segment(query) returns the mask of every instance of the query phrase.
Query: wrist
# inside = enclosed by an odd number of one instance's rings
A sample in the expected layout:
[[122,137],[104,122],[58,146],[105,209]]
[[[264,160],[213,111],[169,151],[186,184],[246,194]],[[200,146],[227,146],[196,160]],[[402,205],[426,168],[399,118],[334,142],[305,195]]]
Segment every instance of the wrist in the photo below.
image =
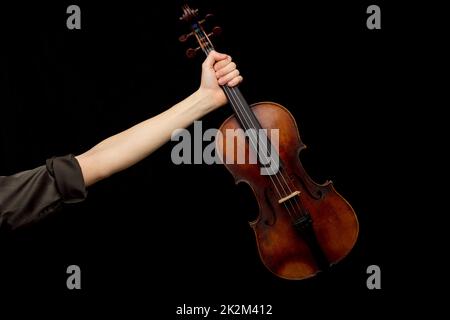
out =
[[200,87],[197,91],[194,92],[192,96],[193,96],[197,110],[200,112],[201,116],[205,115],[218,107],[214,101],[215,101],[213,93],[211,92],[212,90],[205,89]]

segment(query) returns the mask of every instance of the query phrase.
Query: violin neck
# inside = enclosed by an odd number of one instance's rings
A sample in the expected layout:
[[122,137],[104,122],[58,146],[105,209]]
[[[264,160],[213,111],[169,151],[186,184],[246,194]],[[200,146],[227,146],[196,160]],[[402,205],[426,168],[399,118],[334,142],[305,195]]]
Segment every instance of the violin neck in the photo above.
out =
[[[222,87],[235,114],[242,127],[244,130],[253,129],[260,130],[261,126],[252,111],[239,89],[236,87],[229,87],[226,85],[222,86]],[[206,56],[213,50],[215,49],[207,34],[205,33],[203,29],[199,23],[194,23],[192,26],[192,33],[196,38],[199,44],[200,45],[198,49],[201,49]]]
[[253,129],[260,130],[261,126],[241,92],[238,87],[229,87],[225,85],[222,88],[227,97],[230,104],[241,126],[244,130]]

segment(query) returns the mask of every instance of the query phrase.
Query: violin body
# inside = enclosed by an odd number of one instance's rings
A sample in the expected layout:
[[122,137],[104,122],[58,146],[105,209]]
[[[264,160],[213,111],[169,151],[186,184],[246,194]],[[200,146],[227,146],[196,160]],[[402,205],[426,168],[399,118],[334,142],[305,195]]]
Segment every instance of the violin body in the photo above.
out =
[[[237,183],[243,182],[248,184],[253,191],[259,205],[259,214],[255,221],[249,222],[255,233],[257,245],[261,259],[267,268],[279,277],[298,280],[310,277],[328,266],[336,263],[346,256],[353,247],[357,239],[359,227],[355,213],[350,204],[336,191],[331,182],[320,184],[315,183],[304,170],[299,158],[299,153],[306,147],[301,140],[295,120],[288,110],[278,104],[269,102],[252,104],[251,109],[263,129],[279,129],[279,157],[290,185],[300,192],[301,204],[311,217],[312,223],[312,230],[317,241],[313,240],[325,256],[326,262],[320,264],[308,238],[302,235],[293,225],[291,217],[286,213],[286,208],[279,203],[279,197],[274,189],[267,176],[261,175],[259,165],[250,163],[240,164],[235,161],[228,161],[223,163],[231,173]],[[247,140],[236,139],[233,155],[226,155],[226,129],[241,129],[238,119],[233,115],[226,120],[220,128],[222,135],[216,141],[216,149],[223,159],[236,158],[238,148],[245,148],[246,152],[252,152]]]

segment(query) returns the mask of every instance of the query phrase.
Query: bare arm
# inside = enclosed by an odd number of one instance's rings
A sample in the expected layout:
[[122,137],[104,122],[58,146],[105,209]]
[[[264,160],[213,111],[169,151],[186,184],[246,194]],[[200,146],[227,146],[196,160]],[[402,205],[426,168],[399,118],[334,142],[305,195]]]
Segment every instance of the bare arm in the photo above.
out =
[[125,169],[142,160],[168,141],[173,131],[179,128],[185,128],[204,115],[226,103],[226,98],[218,84],[234,86],[243,80],[230,57],[213,51],[209,55],[202,66],[202,79],[200,88],[193,94],[161,114],[142,122],[101,142],[83,154],[76,156],[81,168],[86,186],[91,185],[115,173]]

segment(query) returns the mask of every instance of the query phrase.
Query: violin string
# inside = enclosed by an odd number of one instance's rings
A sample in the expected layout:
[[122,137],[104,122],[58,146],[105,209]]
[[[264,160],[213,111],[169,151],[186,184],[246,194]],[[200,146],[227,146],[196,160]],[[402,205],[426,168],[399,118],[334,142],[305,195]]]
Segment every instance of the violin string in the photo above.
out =
[[[282,165],[279,168],[279,172],[285,184],[289,191],[289,192],[293,193],[289,186],[289,183],[286,181],[289,181],[294,189],[295,190],[296,188],[292,181],[288,176],[286,179],[282,171],[283,169]],[[296,196],[293,200],[297,207],[301,215],[302,217],[303,215],[303,211],[301,207],[301,198]],[[245,112],[247,112],[244,107],[242,101],[241,104]],[[239,96],[238,92],[235,92],[236,97],[240,97]],[[267,146],[263,146],[267,149],[266,150],[270,147],[267,144]],[[248,115],[248,118],[252,120],[251,115]],[[235,90],[235,88],[231,88],[230,90]],[[259,121],[256,118],[255,121]],[[264,145],[264,142],[260,142],[263,144]],[[268,143],[269,145],[270,141],[270,139]],[[271,152],[272,154],[272,149]]]
[[[247,118],[251,125],[249,127],[256,127],[251,117],[247,112],[242,101],[240,99],[236,92],[232,91],[229,87],[223,86],[225,92],[228,93],[230,100],[232,100],[239,105],[244,114],[243,116]],[[281,171],[280,174],[283,179],[287,189],[289,193],[287,193],[283,185],[274,170],[272,170],[272,174],[269,174],[269,177],[272,183],[277,190],[277,192],[282,199],[281,192],[278,191],[278,188],[275,182],[272,178],[273,175],[279,184],[285,195],[283,196],[289,196],[292,192]],[[207,54],[214,49],[213,45],[205,33],[204,36],[199,35],[201,39],[208,43],[203,43],[202,47],[206,48],[203,51]],[[294,202],[297,206],[298,209],[301,216],[303,216],[303,211],[300,207],[297,198],[293,198]],[[253,147],[255,148],[255,152],[259,155],[262,155],[256,150],[255,142],[251,141],[251,140],[250,136],[249,139],[252,143]],[[297,216],[293,217],[286,205],[286,202],[284,204],[291,218],[297,218]],[[291,201],[289,203],[294,212],[296,211]],[[267,149],[269,148],[261,141],[260,143]],[[248,122],[244,123],[241,118],[240,121],[248,126]],[[265,161],[270,159],[266,157]],[[265,158],[265,151],[263,154]]]
[[[201,26],[197,24],[193,29],[194,34],[198,41],[203,52],[207,55],[214,49],[214,47],[208,36]],[[249,128],[256,127],[253,122],[251,116],[247,114],[247,112],[244,106],[237,93],[232,90],[227,86],[223,86],[224,91],[230,100],[230,98],[234,98],[234,103],[238,102],[238,106],[244,111],[244,115],[241,115],[248,118],[251,124],[249,127],[247,122],[246,124]],[[283,190],[285,197],[293,193],[289,186],[280,168],[279,170],[280,174],[283,179],[286,186],[288,190],[289,194],[285,191],[284,187],[278,178],[277,174],[272,169],[272,173],[275,177]],[[281,199],[282,197],[281,192],[279,191],[277,186],[275,182],[272,178],[272,174],[269,174],[269,177],[278,194]],[[293,199],[298,209],[301,216],[305,215],[300,207],[298,200],[302,200],[296,198]],[[261,155],[259,154],[254,141],[253,142],[250,136],[248,141],[252,142],[253,147],[257,155]],[[292,215],[285,202],[283,203],[292,220]],[[238,110],[235,110],[238,117],[243,125],[245,121],[239,116]],[[295,214],[295,209],[290,200],[289,202]],[[291,180],[291,183],[295,189],[293,182]],[[267,156],[265,160],[269,160]],[[265,147],[267,151],[267,146],[265,146]],[[264,144],[261,142],[262,146]],[[271,151],[272,154],[272,148]]]
[[[279,173],[284,183],[278,178],[278,174],[272,169],[268,169],[269,173],[269,177],[274,176],[280,187],[283,191],[285,197],[293,193],[290,187],[283,175],[281,171],[282,167],[279,168]],[[252,126],[255,126],[251,117],[245,109],[242,100],[241,102],[236,93],[235,92],[230,94],[235,99],[231,99],[241,105],[241,107],[246,114],[245,115]],[[298,203],[298,198],[294,198],[289,202],[293,210],[296,211],[292,204],[292,202],[292,200],[299,210],[300,215],[303,215],[303,211]],[[258,142],[262,145],[265,150],[269,150],[269,146],[265,144],[264,140],[260,139],[259,138]],[[257,154],[265,158],[264,161],[268,161],[270,159],[266,155],[266,151],[261,152],[263,153],[257,152]],[[231,90],[227,87],[224,87],[225,91]],[[275,187],[276,186],[275,181],[272,181]],[[271,150],[271,154],[273,154],[274,150]],[[299,218],[296,216],[295,214],[295,218]]]
[[[256,127],[251,118],[247,113],[244,107],[244,105],[240,100],[236,93],[231,91],[230,87],[224,86],[223,87],[223,88],[225,92],[228,96],[232,98],[231,100],[238,104],[241,109],[244,113],[242,116],[248,119],[248,121],[244,121],[246,125],[250,124],[249,128],[253,127],[256,128]],[[205,54],[209,54],[214,48],[212,44],[206,34],[204,34],[206,35],[200,38],[204,41],[208,41],[210,43],[203,43]],[[256,146],[254,141],[253,147],[254,147],[256,152],[257,152]],[[287,194],[284,195],[287,196],[288,195],[284,189],[283,187],[283,191]],[[275,172],[276,171],[272,170],[273,176]],[[266,158],[264,161],[269,160],[266,156]],[[291,191],[288,188],[289,192]],[[265,153],[263,153],[264,155],[265,157]],[[281,184],[280,182],[280,186],[282,186]],[[267,148],[266,145],[265,148]]]
[[[203,52],[207,55],[213,50],[213,47],[211,43],[209,45],[206,43],[205,37],[200,34],[198,34],[198,30],[196,28],[194,33],[198,41]],[[277,192],[280,199],[283,198],[282,194],[279,190],[271,175],[269,175],[269,177]],[[241,123],[248,126],[248,123],[241,117],[245,115],[240,115],[239,110],[235,110],[236,115]],[[225,86],[223,86],[225,94],[226,94],[229,100],[234,102],[234,98],[226,88],[229,88]],[[249,136],[249,140],[251,144],[257,153],[257,148],[254,141]],[[286,204],[285,202],[284,205],[289,214],[292,219],[293,217],[289,209]],[[292,207],[294,211],[295,214],[295,209]]]
[[[277,182],[283,192],[278,192],[280,199],[289,195],[292,193],[288,185],[286,185],[288,191],[286,192],[285,188],[275,172],[274,169],[268,169],[268,176],[276,189],[278,190]],[[230,91],[228,87],[224,86],[224,91],[228,93],[230,101],[240,104],[242,111],[246,112],[241,101],[239,101],[238,97]],[[254,126],[253,122],[248,114],[243,115],[243,117],[248,119],[241,120],[242,123],[247,125],[248,127]],[[258,155],[265,158],[264,161],[268,161],[269,159],[265,154],[265,152],[259,153],[256,146],[257,143],[253,142],[250,138],[248,139],[254,143],[252,143],[253,147]],[[293,219],[297,217],[295,214],[296,211],[291,201],[289,201],[290,206],[294,212],[294,217],[290,214]],[[259,139],[259,143],[263,145],[267,149],[261,139]],[[274,183],[276,178],[277,183]],[[301,211],[300,207],[297,208]],[[285,201],[284,203],[285,207],[286,205]],[[249,125],[248,121],[250,122],[250,126]]]
[[[239,108],[245,113],[241,116],[243,117],[239,116],[239,112],[235,112],[241,122],[249,127],[249,128],[256,127],[252,120],[250,115],[248,115],[244,107],[244,105],[236,93],[231,91],[230,87],[223,86],[224,91],[228,97],[230,101],[232,101],[239,106]],[[280,199],[287,196],[291,194],[292,192],[287,184],[288,192],[287,192],[275,173],[275,172],[272,168],[272,174],[268,174],[270,179],[277,192]],[[202,44],[205,48],[205,54],[210,54],[208,53],[215,49],[206,34],[207,43]],[[289,202],[290,206],[294,213],[294,217],[291,213],[285,202],[283,203],[291,218],[296,218],[295,209],[290,200]],[[255,150],[255,153],[260,156],[262,154],[258,152],[257,146],[258,142],[253,141],[249,135],[249,140]],[[284,191],[280,192],[272,176],[274,176],[277,180],[281,189]],[[264,161],[270,160],[265,156],[266,152],[262,152],[265,158]],[[297,203],[300,214],[302,212],[300,208]],[[267,150],[267,147],[260,141],[260,142]],[[200,39],[204,40],[205,36]]]
[[[276,190],[280,199],[284,197],[288,196],[284,188],[278,179],[276,175],[272,174],[269,174],[268,176]],[[237,102],[235,97],[229,91],[227,87],[224,87],[224,90],[228,97],[230,101],[239,104],[239,102]],[[289,215],[293,218],[295,218],[295,209],[292,204],[293,203],[289,202],[290,206],[294,212],[294,217],[291,213],[285,202],[283,202],[284,205],[288,211]],[[242,119],[238,112],[236,112],[241,123],[248,126],[249,128],[252,126],[249,126],[247,121],[245,118],[245,114],[241,116],[245,119]],[[257,142],[255,142],[249,135],[249,140],[253,147],[256,153],[259,154],[257,150]],[[274,177],[277,179],[280,186],[280,188],[283,192],[279,191],[278,187],[273,178]],[[271,173],[274,173],[273,169]]]
[[[199,40],[200,46],[205,54],[208,55],[213,49],[212,45],[205,44],[205,38],[200,34],[201,35],[196,35]],[[248,125],[247,121],[242,118],[246,115],[241,115],[239,111],[241,110],[234,110],[236,111],[236,115],[241,123],[248,126]],[[270,180],[271,180],[280,199],[283,198],[282,194],[273,180],[271,175],[269,175]],[[236,102],[233,96],[229,91],[225,89],[226,88],[224,85],[224,91],[230,101]],[[257,147],[256,147],[255,143],[251,137],[249,137],[249,140],[254,149],[257,151]],[[292,217],[292,215],[288,207],[284,204],[290,216]]]
[[[248,121],[250,122],[251,126],[248,128],[256,127],[251,117],[247,112],[242,101],[240,99],[237,93],[233,89],[226,86],[222,86],[229,99],[233,101],[238,104],[241,109],[244,113],[242,116],[247,118],[248,120],[243,120],[237,111],[236,114],[242,123],[248,125]],[[285,196],[292,194],[292,191],[289,186],[280,168],[279,172],[289,193],[287,193],[283,185],[274,170],[272,168],[272,174],[269,174],[269,177],[277,192],[280,198],[282,198],[282,193],[278,189],[277,185],[273,179],[272,176],[276,178]],[[207,56],[214,48],[208,36],[203,32],[201,32],[205,35],[196,35],[202,49]],[[294,202],[297,206],[298,209],[301,216],[303,216],[303,210],[301,209],[297,198],[293,198]],[[258,152],[254,142],[249,136],[249,141],[250,141],[257,154],[261,156]],[[296,214],[294,217],[293,217],[289,209],[285,203],[283,203],[287,211],[292,218],[297,218]],[[295,214],[295,209],[291,201],[288,201]],[[261,141],[260,142],[268,151],[268,146]],[[266,158],[265,161],[270,159],[265,156],[265,152],[262,153]]]

